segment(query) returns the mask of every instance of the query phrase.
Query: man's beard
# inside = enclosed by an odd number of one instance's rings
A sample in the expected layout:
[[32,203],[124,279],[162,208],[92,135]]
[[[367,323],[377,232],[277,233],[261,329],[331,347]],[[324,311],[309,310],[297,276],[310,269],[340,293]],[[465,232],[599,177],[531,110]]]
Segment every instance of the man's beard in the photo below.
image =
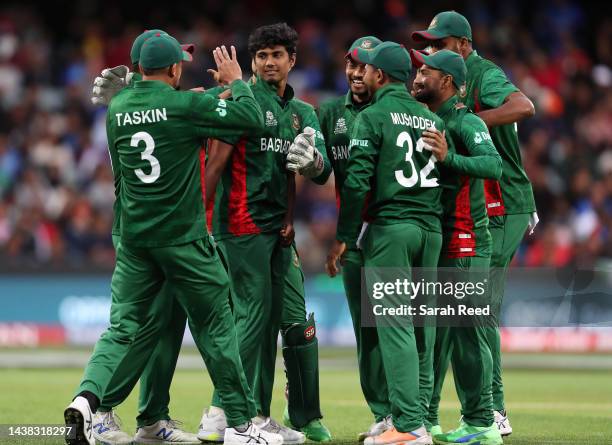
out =
[[437,98],[437,95],[434,90],[427,90],[423,89],[415,93],[415,99],[420,102],[422,103],[429,104],[435,102]]

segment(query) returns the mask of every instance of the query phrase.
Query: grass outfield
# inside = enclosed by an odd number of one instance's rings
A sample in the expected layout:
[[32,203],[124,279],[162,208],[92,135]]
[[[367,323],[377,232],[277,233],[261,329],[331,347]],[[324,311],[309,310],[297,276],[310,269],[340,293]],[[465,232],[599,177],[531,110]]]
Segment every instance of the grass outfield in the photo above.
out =
[[[504,442],[510,445],[563,444],[612,444],[612,390],[609,371],[518,370],[512,369],[505,372],[507,403],[515,433]],[[0,424],[24,424],[61,423],[63,410],[68,402],[82,374],[79,369],[0,369]],[[329,364],[321,371],[321,393],[325,422],[334,434],[334,443],[355,443],[357,434],[369,426],[372,419],[360,391],[356,370],[348,366]],[[186,429],[195,431],[203,408],[210,401],[211,385],[205,371],[179,370],[175,377],[172,390],[171,414],[184,422]],[[450,377],[445,387],[441,409],[441,421],[444,428],[454,427],[458,420],[458,405]],[[136,396],[136,391],[117,411],[129,432],[135,430]],[[280,420],[284,402],[283,395],[284,375],[278,371],[273,415]],[[20,438],[15,441],[0,437],[1,444],[62,444],[62,439],[30,439]],[[332,354],[326,351],[322,356],[328,357]]]

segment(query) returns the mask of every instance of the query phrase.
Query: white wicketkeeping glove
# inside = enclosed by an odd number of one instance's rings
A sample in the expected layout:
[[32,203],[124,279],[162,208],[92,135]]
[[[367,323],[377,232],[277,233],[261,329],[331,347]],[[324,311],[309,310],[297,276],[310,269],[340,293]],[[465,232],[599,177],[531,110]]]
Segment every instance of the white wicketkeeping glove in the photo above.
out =
[[532,235],[539,221],[539,218],[537,212],[533,212],[530,216],[528,225],[529,231],[529,235]]
[[288,151],[286,168],[291,171],[297,172],[306,177],[311,178],[319,176],[322,172],[324,168],[324,161],[322,156],[315,146],[315,135],[316,131],[310,127],[305,127],[304,132],[296,136]]
[[121,65],[116,67],[104,69],[99,76],[94,81],[91,100],[94,105],[108,105],[113,97],[130,83],[133,73],[129,71],[128,67],[124,65]]

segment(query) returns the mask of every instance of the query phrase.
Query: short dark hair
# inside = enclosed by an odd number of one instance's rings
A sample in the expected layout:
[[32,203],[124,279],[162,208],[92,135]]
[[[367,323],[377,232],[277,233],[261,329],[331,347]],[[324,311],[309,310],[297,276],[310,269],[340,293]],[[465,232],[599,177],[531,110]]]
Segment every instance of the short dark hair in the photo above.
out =
[[254,30],[250,35],[248,41],[248,50],[252,57],[254,57],[257,51],[264,48],[268,48],[280,45],[284,46],[289,55],[294,55],[296,52],[298,41],[298,35],[295,29],[283,22],[270,25],[262,26]]

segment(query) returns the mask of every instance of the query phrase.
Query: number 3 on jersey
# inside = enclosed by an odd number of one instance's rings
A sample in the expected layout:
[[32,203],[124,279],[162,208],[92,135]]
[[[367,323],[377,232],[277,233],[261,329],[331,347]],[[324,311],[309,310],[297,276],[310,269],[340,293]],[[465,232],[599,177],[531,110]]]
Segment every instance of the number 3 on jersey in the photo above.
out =
[[[414,163],[413,156],[413,142],[409,132],[401,132],[398,136],[396,144],[399,148],[403,148],[406,143],[408,147],[405,158],[406,162],[410,164],[412,172],[411,176],[407,178],[402,170],[396,170],[395,175],[396,179],[401,186],[408,188],[410,188],[416,185],[420,176],[420,187],[438,187],[438,178],[429,178],[427,177],[435,167],[436,159],[434,155],[430,157],[427,164],[418,173]],[[422,138],[419,138],[416,144],[416,151],[421,152],[423,151],[425,144]]]
[[152,137],[149,133],[143,131],[135,133],[132,137],[130,145],[133,147],[138,147],[141,141],[145,143],[145,148],[143,152],[141,152],[141,159],[150,163],[151,171],[148,175],[140,168],[135,170],[136,176],[144,183],[149,184],[154,182],[160,177],[160,165],[158,159],[153,156],[153,152],[155,147],[155,143]]

